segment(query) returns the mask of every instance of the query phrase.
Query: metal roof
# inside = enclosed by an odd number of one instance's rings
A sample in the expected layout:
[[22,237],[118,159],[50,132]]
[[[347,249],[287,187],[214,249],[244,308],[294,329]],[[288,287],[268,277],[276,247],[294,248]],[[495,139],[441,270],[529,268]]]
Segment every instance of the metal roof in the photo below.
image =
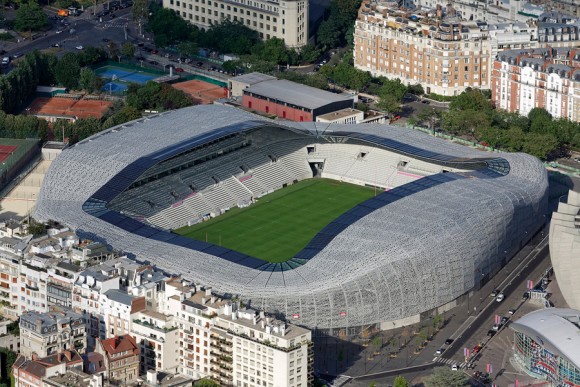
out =
[[286,80],[270,80],[255,84],[245,89],[243,93],[252,93],[294,105],[310,109],[316,109],[334,102],[353,100],[353,98],[338,94],[333,93],[293,82]]
[[517,332],[524,334],[554,354],[564,357],[574,364],[577,368],[580,368],[580,311],[572,309],[562,308],[546,308],[529,313],[511,324],[510,328]]
[[[405,128],[370,124],[346,125],[322,123],[298,123],[271,121],[234,108],[210,105],[182,109],[135,121],[106,130],[63,151],[53,162],[43,183],[34,215],[39,220],[52,219],[68,224],[80,234],[103,242],[148,261],[169,273],[178,273],[195,283],[211,286],[217,293],[238,295],[258,308],[286,315],[298,315],[294,323],[319,328],[359,326],[416,315],[449,302],[473,288],[483,272],[488,273],[514,252],[543,222],[547,204],[547,174],[540,161],[528,155],[482,152]],[[104,207],[114,195],[106,191],[118,191],[138,177],[144,168],[205,141],[233,133],[276,127],[285,132],[284,138],[311,138],[314,144],[323,136],[337,144],[353,140],[435,165],[452,165],[472,172],[462,173],[438,173],[380,194],[338,218],[314,238],[302,256],[281,264],[270,264],[225,248],[200,241],[181,239],[174,235],[147,225]]]
[[240,75],[229,79],[230,81],[234,81],[251,85],[265,81],[278,79],[276,77],[261,73],[257,72],[252,72],[252,73]]

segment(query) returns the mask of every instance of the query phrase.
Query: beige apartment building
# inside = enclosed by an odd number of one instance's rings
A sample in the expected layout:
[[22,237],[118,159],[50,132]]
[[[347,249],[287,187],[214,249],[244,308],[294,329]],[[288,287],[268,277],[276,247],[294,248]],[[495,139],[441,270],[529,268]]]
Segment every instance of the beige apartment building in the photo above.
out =
[[288,47],[302,47],[308,43],[308,26],[309,4],[308,0],[275,0],[271,1],[265,0],[163,0],[163,7],[175,10],[182,18],[199,27],[205,29],[209,28],[213,24],[219,24],[224,20],[239,21],[249,28],[257,31],[262,39],[277,38],[283,39]]
[[354,42],[354,62],[356,68],[370,72],[375,76],[385,76],[389,78],[399,78],[405,84],[422,84],[426,93],[435,93],[448,96],[458,95],[467,87],[489,88],[489,75],[490,57],[486,42],[487,34],[474,22],[444,21],[404,10],[397,7],[389,7],[387,3],[379,3],[367,0],[362,3],[356,23]]

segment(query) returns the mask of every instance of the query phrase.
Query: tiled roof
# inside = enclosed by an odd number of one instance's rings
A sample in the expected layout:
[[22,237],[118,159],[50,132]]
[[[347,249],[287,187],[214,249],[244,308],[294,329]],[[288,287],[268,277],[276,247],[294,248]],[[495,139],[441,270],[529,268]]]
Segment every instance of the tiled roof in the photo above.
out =
[[100,343],[107,354],[110,355],[119,353],[127,351],[138,351],[138,347],[136,342],[134,338],[129,335],[123,335],[121,336],[117,336],[113,338],[103,340],[99,339]]

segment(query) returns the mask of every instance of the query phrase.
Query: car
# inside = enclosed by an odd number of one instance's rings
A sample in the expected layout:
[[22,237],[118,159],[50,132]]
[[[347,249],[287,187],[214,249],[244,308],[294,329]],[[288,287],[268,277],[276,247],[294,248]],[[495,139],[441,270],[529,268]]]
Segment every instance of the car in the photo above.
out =
[[203,62],[199,61],[196,63],[197,68],[198,67],[202,67],[203,66]]
[[23,55],[20,53],[16,53],[14,54],[13,54],[12,58],[15,59],[20,57],[21,56]]
[[52,47],[60,47],[60,43],[56,43],[52,44],[51,48]]
[[54,32],[57,34],[60,34],[64,31],[62,29],[58,29]]
[[458,371],[458,366],[457,364],[453,364],[451,367],[451,370],[454,371]]
[[515,314],[516,310],[514,309],[509,309],[508,313],[511,315]]
[[499,331],[500,327],[500,325],[498,324],[494,324],[492,328],[492,330],[497,331],[495,332]]
[[503,325],[507,322],[509,318],[504,316],[505,317],[502,317],[500,321],[501,325]]
[[112,13],[110,16],[110,18],[111,20],[115,18],[116,16],[116,15]]
[[8,65],[10,62],[10,57],[6,57],[2,58],[2,65]]
[[189,58],[186,58],[182,61],[184,61],[184,63],[188,64],[192,62],[193,61]]
[[491,296],[492,297],[497,297],[499,295],[500,291],[499,289],[496,289],[492,291]]
[[475,354],[479,352],[482,348],[483,347],[479,344],[477,344],[477,345],[473,347],[472,353]]
[[496,302],[500,302],[504,300],[505,297],[503,293],[499,293],[497,297],[496,298]]
[[155,49],[154,49],[150,51],[152,52],[151,53],[156,55],[159,54],[159,51]]
[[83,50],[84,48],[84,46],[80,45],[79,45],[75,47],[77,50]]
[[152,60],[147,63],[154,65],[156,65],[159,63],[156,61]]
[[111,41],[107,38],[103,38],[102,41],[106,43],[110,42]]
[[446,345],[449,345],[453,343],[454,339],[450,338],[448,338],[445,342]]
[[168,53],[167,53],[163,56],[166,58],[170,58],[170,54]]
[[0,49],[0,55],[3,55],[7,53],[7,51],[2,49]]
[[444,348],[440,348],[436,350],[435,354],[437,355],[441,355],[445,350]]
[[184,72],[184,69],[182,68],[177,67],[176,69],[175,67],[175,71],[179,73]]
[[426,100],[425,100],[420,101],[424,104],[425,104],[429,105],[430,103],[430,101]]
[[489,331],[488,329],[487,335],[488,337],[492,337],[496,334],[496,330],[490,329]]

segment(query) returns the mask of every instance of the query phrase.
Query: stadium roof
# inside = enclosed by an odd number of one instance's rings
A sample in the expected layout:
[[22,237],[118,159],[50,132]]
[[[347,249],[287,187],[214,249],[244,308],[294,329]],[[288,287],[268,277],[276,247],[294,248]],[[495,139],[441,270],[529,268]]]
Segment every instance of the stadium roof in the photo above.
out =
[[270,80],[257,83],[243,90],[245,92],[253,93],[297,106],[312,109],[316,109],[334,102],[353,100],[352,96],[347,96],[341,95],[286,80]]
[[572,309],[558,308],[546,308],[529,313],[511,324],[510,328],[517,332],[521,332],[540,344],[549,351],[556,355],[563,356],[575,365],[576,367],[580,368],[580,311]]
[[[218,293],[237,295],[252,302],[254,307],[290,316],[297,315],[294,323],[321,328],[360,326],[412,316],[449,302],[473,288],[482,275],[497,270],[499,263],[512,256],[543,222],[547,204],[547,174],[540,161],[526,154],[485,153],[402,127],[369,124],[347,125],[320,123],[296,123],[271,121],[234,108],[210,105],[188,108],[152,116],[109,129],[64,150],[53,162],[41,189],[34,215],[39,220],[57,220],[69,225],[83,237],[101,241],[149,262],[170,273],[178,273],[197,283],[210,286]],[[277,127],[302,137],[311,137],[313,143],[324,137],[337,142],[354,140],[439,165],[446,165],[472,171],[461,173],[439,173],[382,193],[348,211],[320,232],[296,258],[282,264],[269,263],[209,243],[183,238],[148,225],[107,208],[106,203],[131,183],[145,169],[180,152],[218,138],[266,127]]]

